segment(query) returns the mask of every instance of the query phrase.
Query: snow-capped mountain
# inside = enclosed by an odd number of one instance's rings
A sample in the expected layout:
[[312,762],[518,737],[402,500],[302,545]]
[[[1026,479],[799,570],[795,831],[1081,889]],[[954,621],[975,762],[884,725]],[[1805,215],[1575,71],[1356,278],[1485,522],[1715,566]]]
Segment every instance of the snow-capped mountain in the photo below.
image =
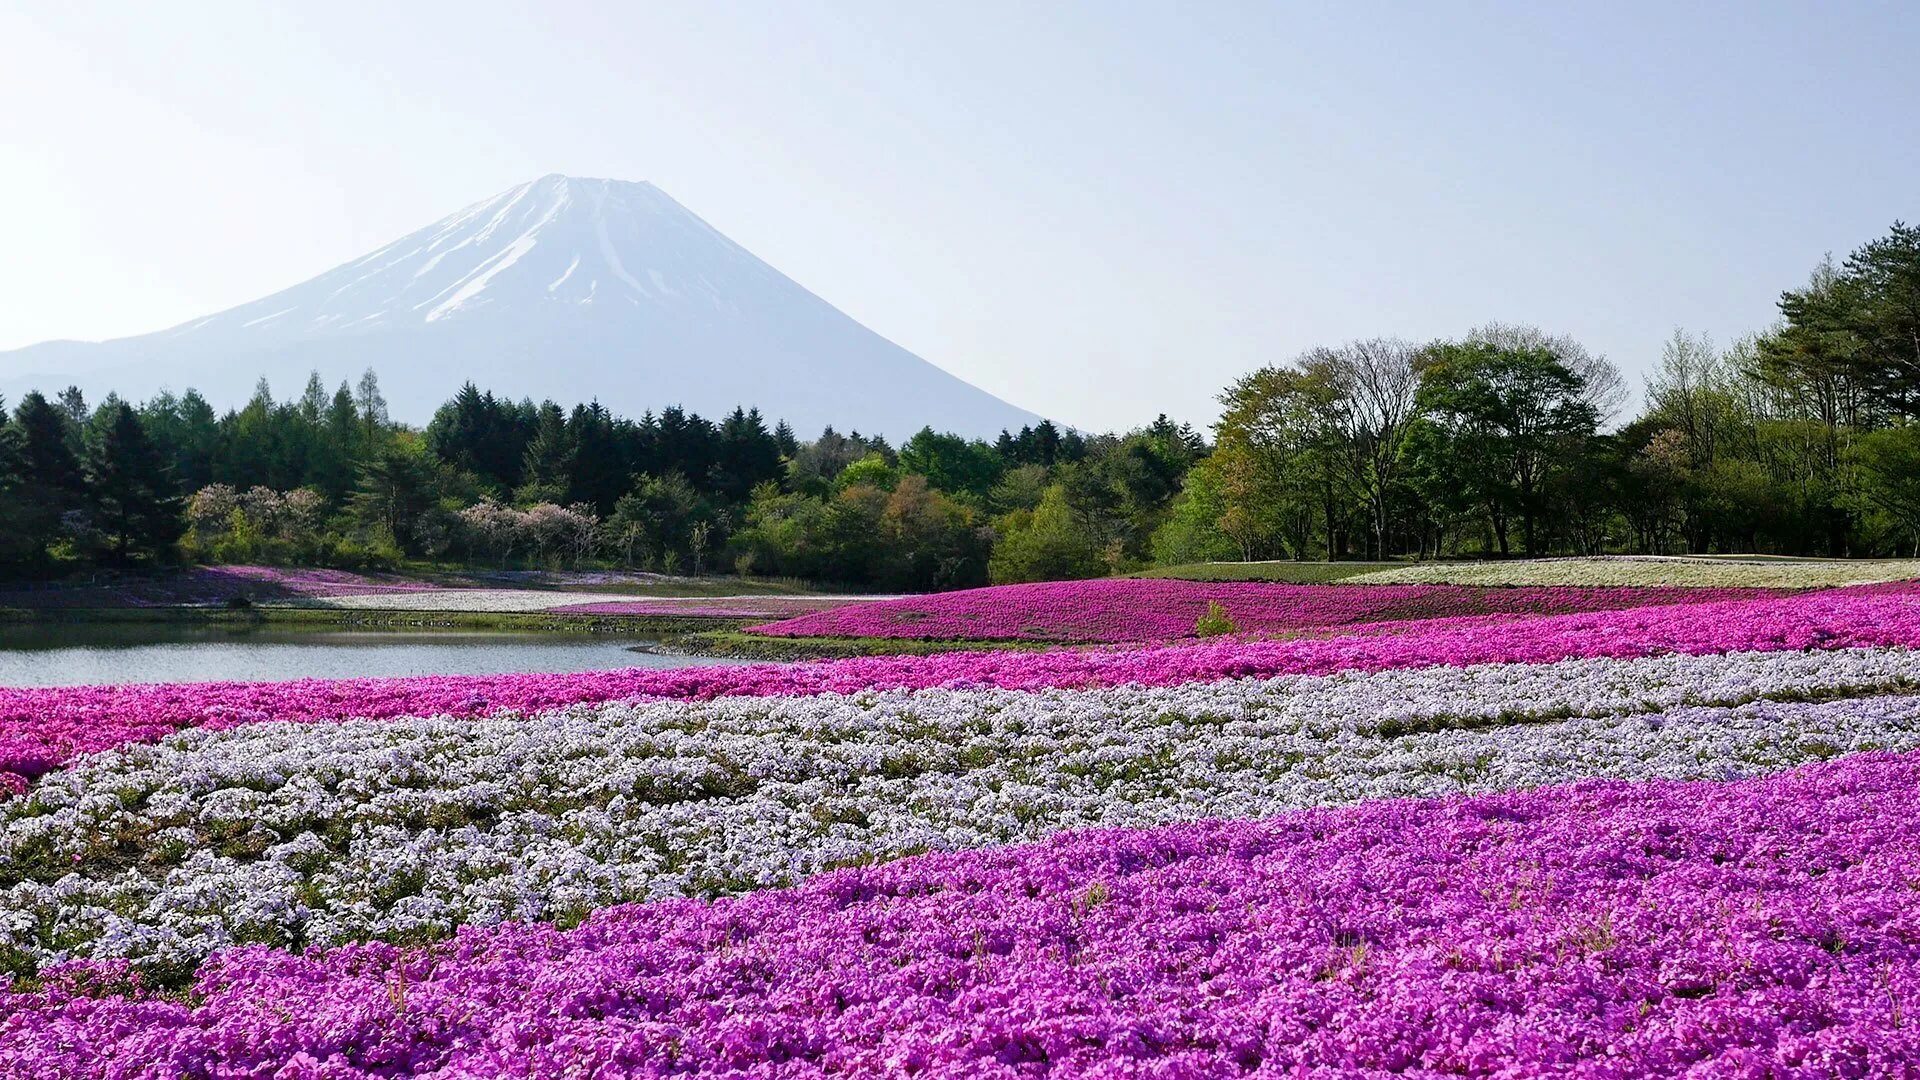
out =
[[111,389],[135,401],[161,389],[197,388],[219,408],[239,405],[263,376],[279,398],[295,396],[315,369],[331,387],[373,367],[395,417],[421,423],[466,380],[505,396],[573,402],[594,399],[629,415],[674,404],[714,417],[742,404],[790,421],[804,437],[827,424],[902,438],[925,425],[981,436],[1038,419],[949,374],[877,335],[740,247],[651,184],[552,175],[512,188],[311,280],[250,303],[155,333],[100,343],[59,341],[0,354],[0,388],[11,402],[34,387],[48,393],[75,383],[95,399]]

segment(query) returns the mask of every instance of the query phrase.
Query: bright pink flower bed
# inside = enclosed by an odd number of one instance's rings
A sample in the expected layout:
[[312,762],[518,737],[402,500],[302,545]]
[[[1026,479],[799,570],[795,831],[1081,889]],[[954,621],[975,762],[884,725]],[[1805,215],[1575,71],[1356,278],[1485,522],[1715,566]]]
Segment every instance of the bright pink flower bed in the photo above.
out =
[[1167,685],[1214,679],[1501,662],[1540,663],[1569,658],[1920,645],[1920,592],[1904,583],[1753,600],[1712,602],[1488,622],[1484,615],[1395,625],[1397,632],[1277,641],[1217,641],[1120,650],[1095,649],[867,657],[814,663],[597,672],[260,683],[218,683],[0,689],[0,788],[23,789],[25,781],[84,753],[160,738],[177,729],[203,724],[218,727],[265,720],[306,721],[446,713],[467,716],[636,697],[703,699],[726,695],[772,695],[938,687],[1032,689],[1130,684]]
[[861,603],[860,597],[767,597],[663,598],[570,604],[547,609],[556,614],[711,617],[716,618],[789,618]]
[[1165,641],[1194,636],[1196,621],[1217,601],[1243,633],[1278,633],[1383,622],[1483,615],[1547,615],[1782,595],[1776,591],[1750,589],[1531,587],[1309,585],[1251,582],[1208,583],[1165,579],[1104,579],[1001,586],[865,603],[753,627],[755,633],[780,636],[874,637],[937,640],[1031,640],[1082,643]]
[[1920,912],[1912,886],[1920,877],[1920,758],[1867,754],[1759,780],[1730,783],[1594,783],[1472,799],[1384,802],[1258,821],[1086,833],[1015,848],[911,859],[715,903],[676,901],[601,910],[572,932],[530,924],[463,930],[454,941],[413,951],[372,944],[303,957],[254,946],[215,956],[190,999],[97,996],[80,970],[0,1004],[0,1070],[18,1076],[679,1076],[1196,1077],[1281,1076],[1911,1076],[1920,1070]]

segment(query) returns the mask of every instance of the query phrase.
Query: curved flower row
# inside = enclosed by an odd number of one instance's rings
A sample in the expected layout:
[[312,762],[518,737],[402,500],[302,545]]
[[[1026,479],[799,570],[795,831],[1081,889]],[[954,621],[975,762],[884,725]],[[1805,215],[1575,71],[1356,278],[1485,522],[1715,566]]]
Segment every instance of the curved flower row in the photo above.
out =
[[0,966],[24,973],[71,958],[135,958],[155,978],[179,980],[214,949],[249,941],[289,946],[444,936],[461,924],[527,919],[570,921],[606,904],[779,886],[836,866],[1037,838],[1062,829],[1268,815],[1297,808],[1393,797],[1496,791],[1590,777],[1723,779],[1860,749],[1920,749],[1920,697],[1817,700],[1920,688],[1920,654],[1903,650],[1660,658],[1225,682],[1150,690],[926,692],[579,707],[523,718],[253,725],[225,732],[202,731],[96,758],[44,779],[0,816]]
[[582,673],[249,683],[169,684],[0,690],[0,790],[23,791],[27,781],[85,753],[154,740],[189,726],[227,727],[263,720],[305,721],[428,715],[480,716],[600,701],[648,698],[695,699],[932,688],[1086,688],[1120,685],[1164,686],[1219,679],[1487,663],[1546,663],[1562,659],[1920,645],[1920,592],[1901,586],[1488,622],[1478,616],[1390,626],[1375,634],[1316,639],[1191,644],[1119,651],[1063,650],[1040,653],[981,652],[919,657],[885,656],[810,663]]
[[78,971],[0,1009],[0,1073],[72,1076],[139,1070],[146,1075],[622,1075],[1237,1076],[1256,1070],[1273,1075],[1908,1075],[1919,1058],[1920,910],[1911,900],[1920,872],[1920,755],[1860,755],[1763,779],[1728,783],[1596,783],[1471,799],[1380,802],[1271,819],[1077,834],[1038,845],[927,857],[827,875],[796,888],[714,903],[675,901],[602,910],[572,931],[527,924],[470,930],[425,950],[368,944],[303,957],[256,946],[220,955],[187,999],[105,996]]
[[1468,616],[1529,614],[1548,615],[1684,603],[1747,599],[1769,594],[1761,590],[1660,587],[1614,588],[1479,588],[1444,585],[1363,586],[1339,584],[1310,585],[1258,582],[1207,583],[1170,579],[1105,579],[996,586],[845,606],[751,628],[767,635],[899,638],[938,640],[1034,640],[1079,643],[1162,641],[1194,636],[1196,621],[1216,602],[1244,633],[1279,633],[1380,622]]

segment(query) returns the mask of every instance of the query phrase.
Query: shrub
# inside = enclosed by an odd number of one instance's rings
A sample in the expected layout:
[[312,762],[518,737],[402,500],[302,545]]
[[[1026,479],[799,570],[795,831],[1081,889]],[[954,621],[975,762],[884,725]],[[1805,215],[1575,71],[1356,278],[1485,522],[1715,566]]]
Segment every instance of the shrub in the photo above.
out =
[[1237,634],[1240,630],[1238,624],[1230,617],[1222,604],[1216,600],[1209,600],[1207,609],[1196,621],[1194,629],[1195,635],[1201,637],[1210,637]]

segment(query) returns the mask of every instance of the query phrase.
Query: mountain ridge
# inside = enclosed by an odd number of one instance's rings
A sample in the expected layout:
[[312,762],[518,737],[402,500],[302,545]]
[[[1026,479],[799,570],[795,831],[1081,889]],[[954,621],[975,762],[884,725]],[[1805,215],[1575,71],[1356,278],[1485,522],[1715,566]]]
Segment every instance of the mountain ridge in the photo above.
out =
[[49,392],[73,383],[94,396],[113,390],[128,398],[195,386],[219,407],[236,406],[262,377],[285,392],[319,369],[330,384],[373,367],[397,418],[421,422],[465,380],[515,398],[594,400],[634,413],[674,404],[714,415],[745,404],[809,432],[829,424],[902,437],[923,426],[981,436],[1039,420],[879,336],[745,249],[650,183],[548,174],[481,200],[361,256],[277,292],[151,333],[99,342],[51,341],[0,354],[0,391],[15,399],[29,387]]

